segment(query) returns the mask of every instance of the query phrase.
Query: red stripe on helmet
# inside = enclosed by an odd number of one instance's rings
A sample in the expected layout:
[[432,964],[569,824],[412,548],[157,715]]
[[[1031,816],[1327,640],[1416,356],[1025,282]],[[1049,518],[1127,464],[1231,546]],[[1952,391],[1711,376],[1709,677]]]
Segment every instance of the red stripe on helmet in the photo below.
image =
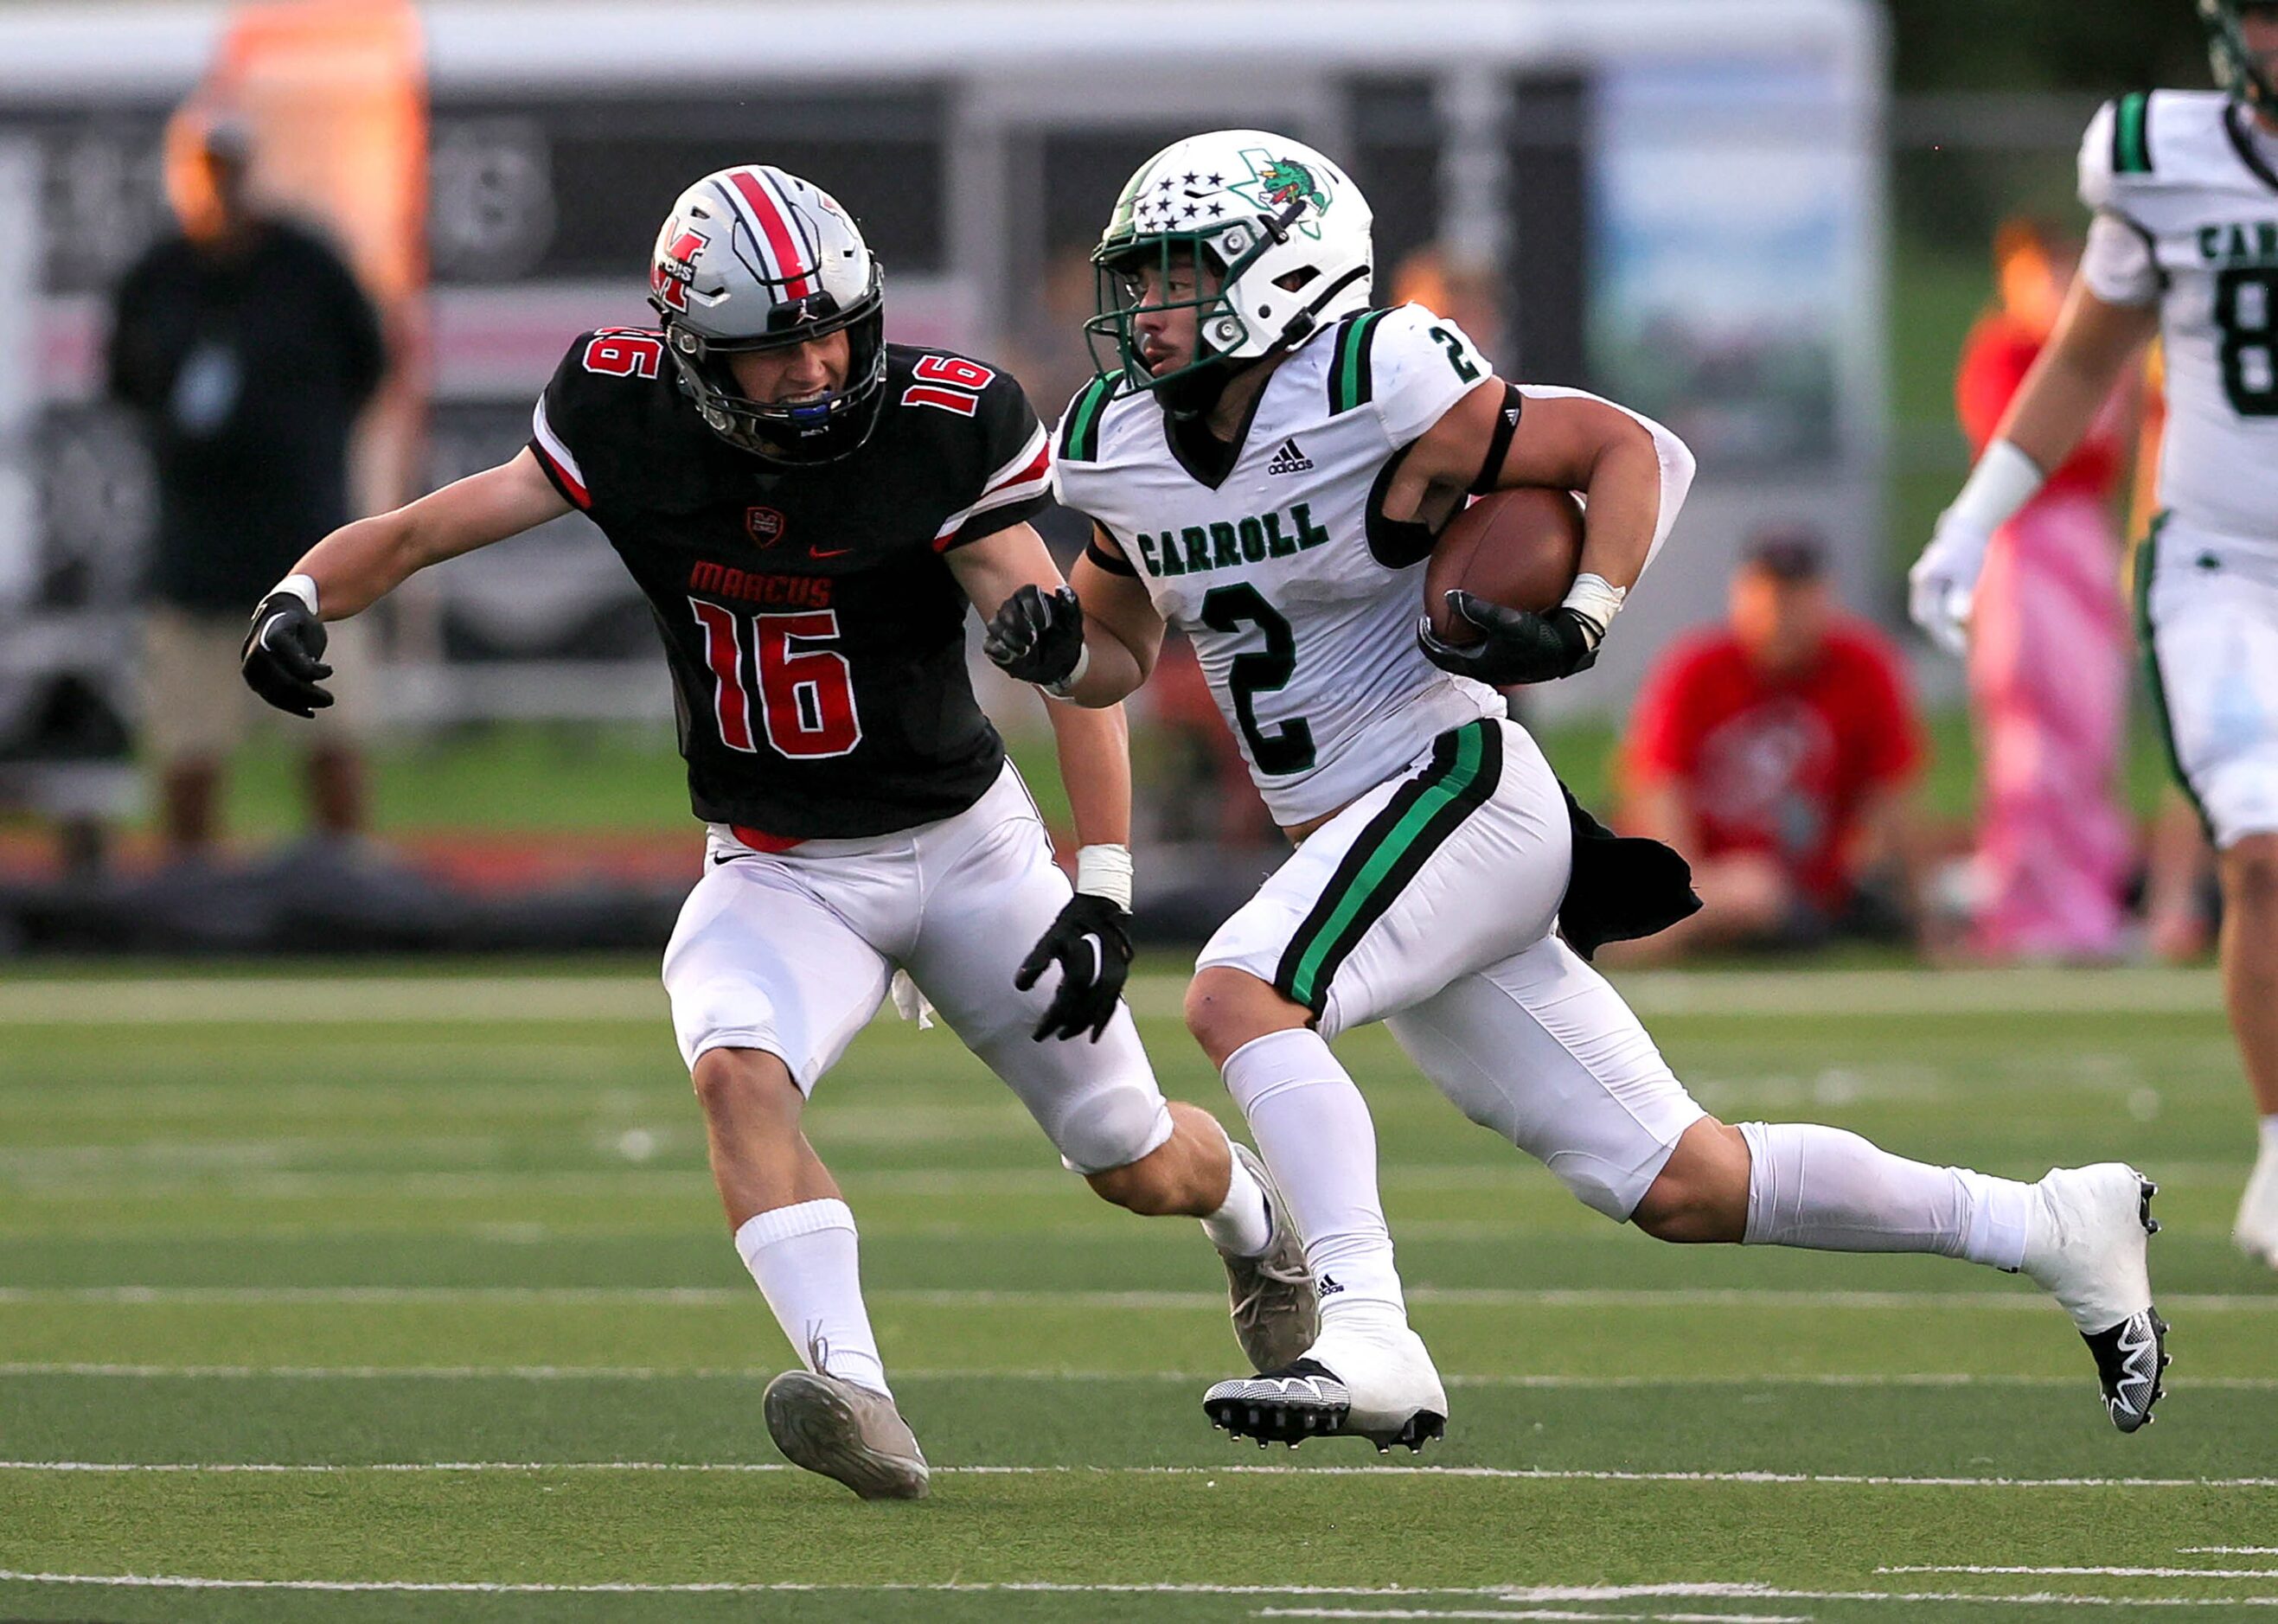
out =
[[813,271],[805,265],[796,235],[784,211],[768,187],[748,170],[738,169],[730,172],[729,179],[758,222],[767,247],[785,282],[786,298],[801,299],[814,293]]

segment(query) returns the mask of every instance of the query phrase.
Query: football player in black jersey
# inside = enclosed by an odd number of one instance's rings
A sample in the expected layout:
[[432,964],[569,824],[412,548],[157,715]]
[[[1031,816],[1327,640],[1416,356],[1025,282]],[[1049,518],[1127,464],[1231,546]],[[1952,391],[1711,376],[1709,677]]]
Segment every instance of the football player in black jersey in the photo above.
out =
[[764,1414],[785,1455],[871,1498],[922,1495],[924,1458],[893,1404],[860,1291],[852,1216],[799,1128],[805,1098],[891,990],[907,1010],[927,1001],[1020,1096],[1068,1164],[1107,1199],[1142,1213],[1196,1215],[1227,1262],[1238,1338],[1259,1369],[1283,1363],[1312,1339],[1315,1306],[1299,1248],[1257,1163],[1199,1109],[1164,1102],[1120,995],[1128,967],[1129,766],[1121,713],[1049,707],[1082,847],[1073,896],[1031,801],[969,689],[963,631],[969,605],[989,615],[1022,588],[1066,589],[1030,519],[1049,499],[1049,443],[1016,382],[975,360],[884,342],[880,273],[854,224],[830,196],[772,166],[743,166],[708,176],[682,194],[658,238],[649,278],[659,328],[595,331],[575,340],[535,408],[531,443],[510,461],[325,538],[258,606],[243,654],[246,680],[271,704],[305,715],[326,704],[324,621],[355,615],[419,568],[581,510],[600,527],[652,604],[672,671],[694,812],[710,827],[707,865],[668,946],[663,972],[678,1039],[706,1116],[712,1166],[738,1251],[806,1365],[770,1384]]

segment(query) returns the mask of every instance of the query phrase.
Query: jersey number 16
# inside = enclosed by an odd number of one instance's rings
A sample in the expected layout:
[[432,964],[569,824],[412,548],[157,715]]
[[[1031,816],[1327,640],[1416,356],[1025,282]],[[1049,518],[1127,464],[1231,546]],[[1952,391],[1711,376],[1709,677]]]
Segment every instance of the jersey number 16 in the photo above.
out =
[[[810,759],[844,756],[857,749],[862,736],[847,658],[832,649],[816,646],[837,639],[839,629],[835,609],[742,616],[721,605],[693,598],[689,600],[704,637],[707,664],[715,680],[714,719],[723,744],[740,752],[757,753],[753,698],[756,687],[760,727],[769,746],[785,758]],[[745,674],[746,625],[757,684],[747,683]]]

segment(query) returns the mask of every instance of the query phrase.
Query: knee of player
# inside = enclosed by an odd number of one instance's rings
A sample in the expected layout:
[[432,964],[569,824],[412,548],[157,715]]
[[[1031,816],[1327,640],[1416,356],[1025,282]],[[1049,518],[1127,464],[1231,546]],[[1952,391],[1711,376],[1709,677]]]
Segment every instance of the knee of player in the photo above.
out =
[[1082,1174],[1104,1199],[1139,1212],[1153,1210],[1143,1203],[1157,1198],[1157,1186],[1166,1183],[1170,1159],[1155,1155],[1173,1137],[1173,1125],[1164,1098],[1151,1086],[1125,1085],[1096,1090],[1069,1107],[1058,1120],[1048,1125],[1051,1137],[1067,1167]]
[[1746,1236],[1749,1168],[1747,1148],[1738,1130],[1706,1117],[1688,1131],[1631,1214],[1631,1222],[1643,1232],[1657,1239],[1678,1244],[1737,1243]]
[[762,1050],[716,1047],[698,1056],[692,1071],[692,1085],[707,1117],[783,1116],[794,1121],[805,1102],[783,1060]]
[[1127,1165],[1086,1175],[1089,1185],[1103,1200],[1143,1216],[1166,1216],[1182,1209],[1184,1193],[1168,1170],[1160,1165],[1163,1158],[1151,1155]]
[[2233,907],[2251,907],[2261,910],[2278,910],[2278,833],[2259,833],[2243,837],[2224,851],[2221,861],[2225,901]]
[[1182,1012],[1187,1028],[1214,1064],[1222,1066],[1231,1054],[1256,1038],[1307,1024],[1307,1012],[1256,976],[1222,965],[1200,970],[1188,988]]

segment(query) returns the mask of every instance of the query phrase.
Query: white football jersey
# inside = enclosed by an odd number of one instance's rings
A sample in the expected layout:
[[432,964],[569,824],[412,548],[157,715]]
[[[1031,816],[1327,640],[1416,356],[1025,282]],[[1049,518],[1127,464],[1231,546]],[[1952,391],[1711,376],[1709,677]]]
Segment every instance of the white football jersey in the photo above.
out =
[[1184,632],[1271,812],[1285,827],[1323,816],[1405,770],[1441,732],[1507,708],[1497,690],[1432,666],[1416,644],[1430,536],[1421,525],[1389,523],[1373,511],[1387,464],[1491,371],[1457,327],[1419,305],[1359,313],[1309,337],[1267,379],[1231,468],[1215,486],[1173,448],[1162,406],[1151,394],[1123,393],[1104,377],[1078,393],[1059,428],[1053,472],[1059,500],[1088,515],[1117,542],[1166,621]]
[[2129,95],[2101,108],[2088,130],[2080,157],[2081,195],[2098,216],[2082,271],[2092,291],[2111,303],[2160,305],[2169,412],[2158,484],[2160,504],[2196,529],[2278,550],[2278,139],[2257,130],[2247,114],[2221,92],[2160,91]]

